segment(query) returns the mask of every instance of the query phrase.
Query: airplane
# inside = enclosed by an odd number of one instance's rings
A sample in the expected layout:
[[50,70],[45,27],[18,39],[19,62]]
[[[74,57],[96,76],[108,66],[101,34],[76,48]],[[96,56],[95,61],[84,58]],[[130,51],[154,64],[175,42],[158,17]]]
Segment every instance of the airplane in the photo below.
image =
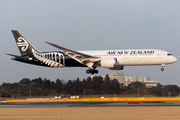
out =
[[161,71],[164,71],[164,68],[166,64],[170,64],[175,62],[178,60],[170,53],[162,50],[152,49],[142,49],[114,50],[104,50],[82,51],[77,51],[71,50],[61,46],[51,43],[45,41],[45,44],[46,43],[61,50],[62,51],[42,52],[38,51],[21,33],[16,30],[12,30],[12,32],[19,50],[21,54],[21,56],[10,54],[6,54],[14,57],[10,59],[17,61],[31,64],[36,65],[42,66],[59,68],[68,67],[89,67],[86,71],[87,74],[92,74],[100,72],[96,69],[97,67],[108,68],[111,70],[123,70],[125,65],[126,66],[135,66],[154,65],[161,65]]

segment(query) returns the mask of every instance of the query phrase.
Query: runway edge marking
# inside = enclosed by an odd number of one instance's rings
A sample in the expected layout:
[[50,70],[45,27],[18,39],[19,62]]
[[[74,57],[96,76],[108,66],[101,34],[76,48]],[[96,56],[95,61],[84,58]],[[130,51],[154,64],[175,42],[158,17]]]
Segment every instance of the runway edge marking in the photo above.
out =
[[53,98],[49,99],[41,99],[43,98],[39,99],[40,98],[34,99],[10,99],[6,100],[7,103],[14,102],[123,102],[128,101],[126,102],[133,101],[143,101],[141,102],[146,101],[180,101],[180,97],[127,97],[125,98],[74,98],[58,99]]

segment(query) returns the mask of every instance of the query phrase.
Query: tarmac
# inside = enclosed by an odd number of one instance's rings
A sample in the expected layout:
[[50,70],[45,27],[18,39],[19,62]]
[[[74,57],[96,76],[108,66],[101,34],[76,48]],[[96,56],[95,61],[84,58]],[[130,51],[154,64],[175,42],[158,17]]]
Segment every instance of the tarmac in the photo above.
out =
[[179,120],[180,116],[179,111],[180,111],[180,107],[172,106],[160,106],[156,107],[144,106],[137,106],[139,107],[133,106],[129,106],[127,107],[39,107],[33,108],[35,107],[13,108],[0,108],[0,120],[112,120],[162,120]]
[[[79,102],[76,100],[73,102],[61,102],[52,102],[47,99],[48,103],[43,100],[43,102],[36,101],[36,99],[32,102],[28,102],[29,99],[18,100],[18,102],[13,101],[9,102],[3,101],[0,104],[0,120],[35,120],[90,120],[111,120],[109,119],[118,120],[120,119],[125,120],[160,120],[180,120],[180,113],[179,115],[180,107],[180,101],[168,101],[171,99],[167,99],[167,101],[139,101],[136,97],[137,101],[102,101],[96,102],[98,101]],[[141,98],[140,98],[142,100],[146,100]],[[54,101],[54,99],[50,99],[52,100]],[[175,100],[174,97],[173,100]],[[65,99],[68,100],[70,99]],[[103,99],[98,99],[101,100]]]
[[46,107],[133,107],[137,106],[144,107],[154,107],[167,106],[165,107],[175,106],[179,107],[180,106],[180,102],[150,102],[142,103],[144,102],[137,103],[121,102],[20,102],[16,103],[14,102],[12,103],[2,103],[0,104],[0,108],[34,108],[43,107],[41,108]]

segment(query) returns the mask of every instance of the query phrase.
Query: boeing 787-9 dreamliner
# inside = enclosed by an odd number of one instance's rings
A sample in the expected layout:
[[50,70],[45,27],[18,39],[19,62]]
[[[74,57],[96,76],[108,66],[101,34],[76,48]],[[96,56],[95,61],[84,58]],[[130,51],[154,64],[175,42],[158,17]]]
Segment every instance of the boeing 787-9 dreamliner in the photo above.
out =
[[16,43],[21,54],[21,56],[9,54],[6,54],[14,57],[11,59],[14,60],[21,62],[37,65],[49,67],[55,67],[59,68],[64,67],[87,67],[86,73],[92,73],[90,74],[98,73],[97,67],[108,68],[112,70],[123,70],[125,65],[126,66],[132,66],[153,65],[161,65],[161,71],[164,71],[164,67],[166,64],[170,64],[175,62],[178,60],[170,53],[162,50],[150,49],[142,49],[114,50],[104,50],[82,51],[77,51],[71,50],[55,44],[47,42],[44,42],[58,49],[60,49],[60,51],[45,52],[41,52],[36,49],[27,39],[16,30],[12,30]]

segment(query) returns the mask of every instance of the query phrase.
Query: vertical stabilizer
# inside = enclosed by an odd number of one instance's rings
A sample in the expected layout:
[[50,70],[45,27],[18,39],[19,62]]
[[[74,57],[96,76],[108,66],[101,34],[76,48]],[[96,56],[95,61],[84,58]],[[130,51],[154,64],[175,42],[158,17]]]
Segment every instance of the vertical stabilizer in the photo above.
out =
[[15,39],[16,43],[21,54],[22,55],[24,55],[33,54],[32,50],[33,52],[33,50],[37,52],[39,52],[27,39],[16,30],[12,30],[13,35]]

